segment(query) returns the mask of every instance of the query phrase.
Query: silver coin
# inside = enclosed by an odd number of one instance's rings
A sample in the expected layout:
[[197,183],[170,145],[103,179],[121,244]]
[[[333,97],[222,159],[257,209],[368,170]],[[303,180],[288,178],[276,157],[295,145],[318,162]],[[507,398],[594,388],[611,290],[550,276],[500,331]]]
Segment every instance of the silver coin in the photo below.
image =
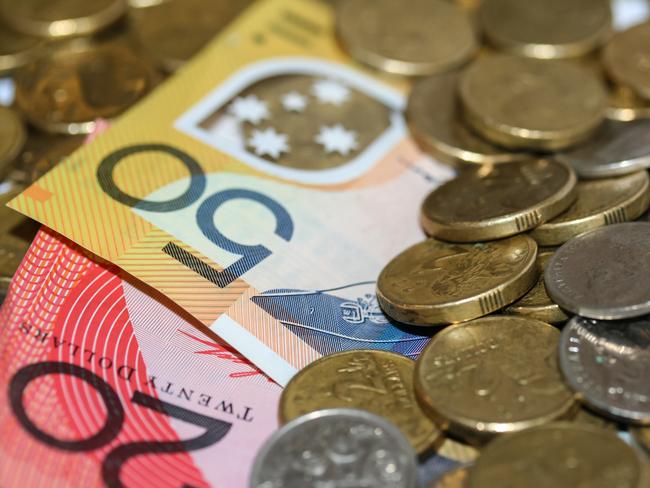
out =
[[603,321],[579,317],[572,318],[562,331],[560,342],[560,364],[562,371],[571,387],[580,394],[584,402],[597,411],[621,421],[642,424],[650,424],[650,332],[650,316],[619,321]]
[[555,158],[572,166],[578,175],[583,178],[598,178],[632,173],[650,167],[650,120],[640,120],[631,122],[617,122],[609,121],[604,123],[589,141],[572,149],[556,154]]
[[552,300],[563,308],[581,316],[605,320],[612,320],[636,317],[650,313],[650,222],[629,222],[607,226],[583,234],[571,240],[558,249],[547,265],[544,276],[547,291]]
[[258,454],[253,467],[250,488],[303,488],[320,486],[331,488],[366,487],[371,488],[414,488],[417,481],[417,468],[415,454],[408,441],[396,427],[380,417],[364,411],[351,409],[329,409],[310,413],[291,421],[271,436]]

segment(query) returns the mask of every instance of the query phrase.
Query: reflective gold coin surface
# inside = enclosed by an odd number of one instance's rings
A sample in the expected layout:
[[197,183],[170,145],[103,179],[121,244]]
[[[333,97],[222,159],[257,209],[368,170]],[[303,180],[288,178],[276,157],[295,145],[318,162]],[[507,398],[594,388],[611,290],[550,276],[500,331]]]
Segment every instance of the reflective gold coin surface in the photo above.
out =
[[650,204],[650,179],[646,170],[619,177],[578,181],[577,188],[578,199],[565,212],[532,230],[530,234],[541,246],[554,246],[563,244],[572,238],[590,230],[610,224],[624,222],[636,219],[645,212]]
[[385,418],[392,422],[403,432],[417,452],[421,453],[433,445],[441,437],[441,433],[432,421],[422,411],[415,396],[413,378],[415,363],[410,359],[392,352],[375,350],[354,350],[323,357],[299,371],[286,386],[280,400],[279,415],[282,423],[286,423],[305,414],[318,410],[333,408],[355,408],[369,411]]
[[42,39],[17,32],[9,28],[0,21],[0,75],[5,74],[25,64],[35,56],[39,47],[44,43]]
[[0,11],[9,25],[19,31],[36,36],[55,37],[86,35],[102,30],[115,22],[126,13],[127,5],[126,0],[0,0]]
[[513,152],[497,147],[473,133],[463,122],[457,95],[457,88],[459,77],[458,71],[429,76],[417,82],[411,90],[406,111],[406,117],[411,134],[422,148],[437,159],[452,165],[498,163],[518,161],[529,158],[528,154]]
[[636,95],[632,90],[627,87],[621,86],[616,86],[610,92],[608,106],[606,112],[606,116],[609,120],[625,122],[650,118],[650,101],[645,100]]
[[618,437],[615,432],[571,423],[559,422],[502,437],[489,444],[470,471],[466,488],[505,487],[552,488],[646,488],[648,480],[642,461],[634,449]]
[[441,0],[411,0],[406,7],[403,3],[390,0],[347,0],[337,4],[336,13],[336,28],[339,40],[346,51],[356,60],[386,72],[404,75],[425,75],[446,71],[462,65],[472,57],[477,48],[476,34],[467,13],[451,3]]
[[518,431],[548,422],[568,414],[574,404],[574,395],[565,384],[556,361],[560,332],[549,324],[528,318],[496,315],[448,327],[435,335],[417,360],[415,377],[416,389],[419,398],[430,411],[438,423],[457,435],[469,441],[486,439],[495,434]]
[[134,34],[145,49],[166,72],[173,72],[180,68],[217,34],[225,26],[250,4],[253,0],[168,0],[143,8],[133,9],[130,13]]
[[483,316],[500,309],[519,298],[534,285],[537,275],[535,264],[537,247],[534,241],[526,236],[516,236],[511,238],[492,242],[472,244],[453,244],[430,239],[409,248],[397,256],[382,270],[377,283],[377,296],[382,309],[395,320],[414,325],[430,325],[460,322]]
[[630,431],[634,437],[635,440],[650,454],[650,428],[631,428]]
[[607,102],[607,95],[604,85],[594,72],[578,64],[565,61],[550,61],[498,55],[480,58],[467,69],[461,78],[459,89],[467,121],[479,134],[500,145],[512,148],[526,148],[540,150],[553,150],[565,148],[589,137],[604,119]]
[[430,488],[465,488],[468,475],[468,468],[464,467],[460,467],[446,473],[433,484]]
[[549,323],[557,323],[562,322],[568,319],[567,315],[563,312],[561,308],[551,300],[546,291],[543,274],[548,261],[553,254],[552,252],[539,252],[537,259],[538,279],[532,289],[521,298],[504,310],[505,313],[527,317]]
[[498,48],[515,54],[533,58],[550,59],[582,56],[597,48],[607,38],[611,31],[611,13],[609,2],[598,0],[530,0],[522,1],[512,0],[485,0],[482,4],[479,16],[483,30],[488,40]]
[[91,132],[95,126],[95,120],[99,118],[109,119],[119,115],[149,92],[157,81],[155,73],[148,64],[125,45],[120,43],[94,44],[78,38],[60,45],[16,72],[16,103],[33,125],[48,132],[77,134]]
[[0,106],[0,179],[4,177],[11,169],[11,165],[22,149],[26,140],[26,130],[24,124],[16,112],[8,108]]
[[575,189],[577,179],[573,170],[566,165],[553,160],[543,159],[470,168],[460,172],[458,177],[433,190],[426,198],[421,209],[421,222],[427,234],[454,242],[471,242],[496,239],[524,232],[556,216],[568,208],[576,198]]
[[619,83],[633,89],[637,94],[645,99],[650,101],[650,22],[646,22],[625,31],[616,34],[604,49],[603,54],[603,63],[610,77]]

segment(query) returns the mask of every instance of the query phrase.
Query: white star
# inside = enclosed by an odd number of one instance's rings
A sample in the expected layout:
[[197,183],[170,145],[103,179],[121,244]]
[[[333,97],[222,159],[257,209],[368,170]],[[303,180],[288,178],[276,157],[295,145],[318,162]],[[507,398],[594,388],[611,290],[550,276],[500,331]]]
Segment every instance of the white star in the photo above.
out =
[[306,97],[295,91],[293,91],[284,95],[282,99],[282,104],[285,110],[289,112],[303,112],[306,107],[308,102]]
[[263,120],[269,118],[269,112],[267,104],[255,95],[249,95],[245,97],[239,97],[234,100],[229,107],[229,113],[235,116],[240,122],[249,122],[255,125],[259,124]]
[[252,146],[258,156],[262,156],[267,155],[276,160],[281,154],[289,151],[289,146],[287,142],[287,135],[278,133],[274,128],[268,128],[262,131],[257,129],[253,130],[252,136],[247,143]]
[[346,102],[350,95],[350,90],[344,85],[335,81],[323,79],[315,82],[312,86],[312,92],[318,99],[322,103],[329,103],[338,106]]
[[319,134],[315,139],[316,142],[324,146],[326,152],[329,153],[337,152],[342,155],[346,155],[352,150],[357,148],[356,135],[354,131],[347,131],[340,123],[333,126],[322,126]]

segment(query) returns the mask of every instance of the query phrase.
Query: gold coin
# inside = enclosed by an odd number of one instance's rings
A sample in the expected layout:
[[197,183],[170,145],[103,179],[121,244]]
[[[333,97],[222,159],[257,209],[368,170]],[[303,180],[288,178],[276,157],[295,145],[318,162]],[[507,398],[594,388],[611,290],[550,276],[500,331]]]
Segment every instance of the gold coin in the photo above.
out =
[[634,449],[618,437],[614,432],[589,426],[563,422],[558,422],[499,438],[487,446],[469,473],[467,488],[505,487],[552,488],[647,488],[648,477],[641,459]]
[[24,124],[16,112],[8,108],[0,106],[0,180],[11,170],[11,165],[22,149],[26,140],[26,132]]
[[0,9],[7,23],[12,27],[19,31],[36,36],[51,37],[77,36],[91,34],[99,31],[114,23],[126,13],[127,5],[126,0],[0,0]]
[[628,86],[635,91],[638,96],[650,101],[650,22],[646,22],[615,35],[605,48],[603,52],[603,63],[610,77],[622,85]]
[[459,75],[456,71],[423,78],[415,84],[410,94],[406,111],[406,117],[411,134],[422,148],[437,159],[451,165],[476,164],[488,164],[518,161],[529,158],[528,154],[513,152],[497,147],[473,133],[463,122],[457,97],[457,88]]
[[135,36],[143,47],[166,72],[173,72],[179,69],[218,33],[223,28],[252,2],[252,0],[168,0],[143,8],[134,9],[129,13]]
[[524,1],[514,0],[485,0],[481,6],[480,19],[483,31],[489,41],[499,49],[515,54],[532,58],[551,59],[577,57],[584,55],[598,48],[609,35],[612,29],[612,17],[609,2],[601,0],[528,0]]
[[635,94],[632,90],[627,87],[618,85],[611,89],[609,94],[608,105],[606,112],[606,117],[610,120],[624,122],[628,122],[640,119],[650,118],[650,101],[643,100]]
[[594,72],[578,64],[565,61],[548,61],[499,55],[480,58],[465,71],[460,81],[459,90],[467,122],[480,134],[495,143],[510,148],[526,148],[538,150],[555,150],[564,148],[588,138],[603,121],[607,104],[607,96],[604,85]]
[[518,431],[552,421],[569,413],[574,405],[574,395],[565,384],[557,364],[557,349],[560,332],[549,324],[529,318],[510,316],[492,316],[449,327],[435,335],[417,360],[415,377],[416,393],[440,425],[469,442],[484,440],[496,434]]
[[348,0],[338,3],[336,10],[336,28],[339,40],[346,51],[355,59],[370,66],[390,73],[413,76],[432,74],[450,70],[466,63],[474,54],[477,48],[477,42],[472,23],[467,14],[457,6],[442,0],[410,0],[407,5],[393,0]]
[[593,412],[584,406],[580,406],[570,421],[581,424],[586,424],[594,427],[608,429],[618,431],[618,425],[610,419],[597,414],[598,413]]
[[468,476],[468,468],[464,467],[459,467],[447,472],[434,483],[430,488],[465,488]]
[[610,224],[624,222],[636,219],[645,212],[650,204],[650,179],[646,170],[619,177],[580,181],[577,185],[578,198],[569,209],[553,219],[539,226],[531,231],[530,235],[542,246],[553,246],[562,244],[574,237],[590,230]]
[[392,352],[376,350],[353,350],[326,356],[312,363],[297,373],[286,386],[280,400],[279,414],[281,423],[286,423],[305,414],[318,410],[330,408],[356,408],[366,410],[386,418],[395,424],[407,437],[417,452],[421,453],[431,447],[441,437],[441,433],[432,421],[422,411],[416,399],[413,383],[413,377],[415,365],[412,360]]
[[34,57],[43,43],[42,39],[17,32],[11,29],[0,22],[0,75],[6,74],[15,69],[25,64]]
[[544,282],[544,270],[553,252],[539,252],[536,264],[538,271],[538,279],[532,289],[521,298],[504,310],[505,313],[526,317],[550,323],[558,323],[567,320],[567,316],[558,305],[553,302],[547,294]]
[[630,431],[637,442],[650,454],[650,428],[642,428],[636,427],[630,429]]
[[416,325],[430,325],[456,323],[480,317],[500,309],[519,298],[534,285],[537,275],[535,264],[537,247],[534,241],[526,236],[517,236],[507,239],[479,244],[453,244],[430,239],[409,248],[397,256],[382,270],[377,283],[377,296],[382,309],[391,317],[400,322]]
[[58,46],[16,72],[16,103],[32,125],[48,132],[78,134],[91,132],[95,126],[95,120],[99,118],[109,119],[118,116],[150,91],[157,81],[156,75],[149,65],[125,44],[117,43],[94,44],[83,39],[77,39]]
[[496,239],[524,232],[556,216],[568,208],[576,197],[575,188],[577,179],[573,170],[566,165],[553,160],[546,159],[469,168],[460,172],[458,176],[432,191],[424,201],[421,211],[421,221],[426,233],[453,242],[471,242]]

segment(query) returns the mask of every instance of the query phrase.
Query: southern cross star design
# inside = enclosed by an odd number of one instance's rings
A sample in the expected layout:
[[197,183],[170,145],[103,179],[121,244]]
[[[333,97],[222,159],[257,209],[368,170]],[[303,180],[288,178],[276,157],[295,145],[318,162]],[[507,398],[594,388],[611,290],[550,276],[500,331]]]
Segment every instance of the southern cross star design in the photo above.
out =
[[258,156],[264,156],[266,155],[274,159],[278,158],[280,154],[289,152],[288,135],[279,133],[273,128],[271,127],[264,130],[253,129],[252,136],[249,138],[248,143],[254,150]]
[[322,126],[319,133],[315,139],[316,142],[322,145],[328,154],[336,152],[344,156],[346,156],[353,150],[357,148],[358,144],[356,140],[356,134],[354,131],[346,130],[340,123],[333,126]]
[[296,91],[292,91],[282,96],[282,104],[284,109],[289,112],[303,112],[307,106],[308,102],[308,98]]
[[321,103],[327,103],[339,106],[346,102],[350,96],[350,89],[341,83],[332,80],[322,79],[315,82],[312,86],[312,92]]
[[229,107],[229,113],[233,115],[241,122],[248,122],[257,125],[263,120],[268,119],[270,115],[267,104],[255,95],[249,95],[245,97],[239,97],[234,100]]

